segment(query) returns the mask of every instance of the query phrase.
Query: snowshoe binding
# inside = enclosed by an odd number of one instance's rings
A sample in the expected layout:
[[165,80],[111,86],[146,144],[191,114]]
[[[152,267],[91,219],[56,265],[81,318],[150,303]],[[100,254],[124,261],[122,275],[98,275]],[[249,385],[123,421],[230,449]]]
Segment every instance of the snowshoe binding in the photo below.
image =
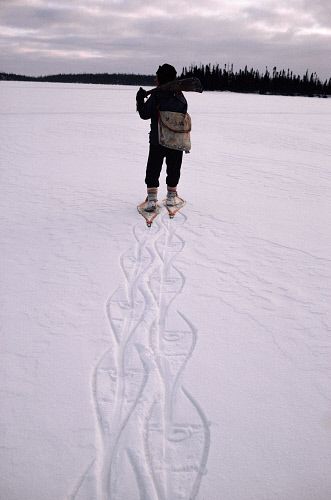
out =
[[186,201],[178,196],[177,192],[168,192],[167,198],[163,200],[163,204],[166,208],[171,219],[174,218],[175,214],[186,204]]
[[138,211],[144,218],[148,227],[151,227],[152,224],[155,219],[159,214],[161,211],[161,207],[157,202],[153,200],[149,200],[149,202],[147,199],[137,206]]

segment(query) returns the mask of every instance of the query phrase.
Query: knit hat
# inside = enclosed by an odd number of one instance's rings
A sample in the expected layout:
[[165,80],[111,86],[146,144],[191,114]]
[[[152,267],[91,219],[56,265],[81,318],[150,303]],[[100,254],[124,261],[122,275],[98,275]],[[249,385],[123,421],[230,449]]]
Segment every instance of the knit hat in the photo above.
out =
[[176,77],[177,73],[175,68],[171,65],[167,64],[163,64],[163,65],[159,67],[156,73],[160,85],[167,83],[176,79]]

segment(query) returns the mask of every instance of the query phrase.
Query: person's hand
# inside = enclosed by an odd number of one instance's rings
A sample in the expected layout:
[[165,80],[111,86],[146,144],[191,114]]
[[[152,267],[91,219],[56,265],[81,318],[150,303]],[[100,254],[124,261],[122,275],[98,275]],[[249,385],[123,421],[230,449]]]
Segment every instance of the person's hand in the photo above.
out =
[[143,101],[146,97],[147,96],[147,92],[141,87],[140,87],[136,95],[136,100],[139,101]]

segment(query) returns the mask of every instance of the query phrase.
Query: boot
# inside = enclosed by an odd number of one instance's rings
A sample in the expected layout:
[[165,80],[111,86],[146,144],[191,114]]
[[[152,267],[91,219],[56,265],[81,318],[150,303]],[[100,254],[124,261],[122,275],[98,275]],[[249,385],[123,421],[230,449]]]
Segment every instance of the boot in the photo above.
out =
[[166,205],[170,207],[171,207],[175,206],[177,193],[176,187],[169,187],[168,185],[167,190],[168,188],[167,194]]
[[158,188],[148,188],[147,191],[147,199],[146,197],[147,204],[145,208],[145,211],[148,212],[154,212],[156,209],[157,200],[157,196]]

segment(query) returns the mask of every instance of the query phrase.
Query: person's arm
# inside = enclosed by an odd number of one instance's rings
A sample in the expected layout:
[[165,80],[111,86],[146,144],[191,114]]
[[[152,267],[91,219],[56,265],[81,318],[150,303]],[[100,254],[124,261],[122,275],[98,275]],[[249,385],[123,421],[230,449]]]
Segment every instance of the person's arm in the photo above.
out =
[[151,119],[153,112],[154,111],[156,107],[155,100],[155,95],[153,94],[148,98],[146,102],[145,103],[146,92],[144,89],[140,88],[136,95],[137,109],[138,112],[141,118],[145,120]]

